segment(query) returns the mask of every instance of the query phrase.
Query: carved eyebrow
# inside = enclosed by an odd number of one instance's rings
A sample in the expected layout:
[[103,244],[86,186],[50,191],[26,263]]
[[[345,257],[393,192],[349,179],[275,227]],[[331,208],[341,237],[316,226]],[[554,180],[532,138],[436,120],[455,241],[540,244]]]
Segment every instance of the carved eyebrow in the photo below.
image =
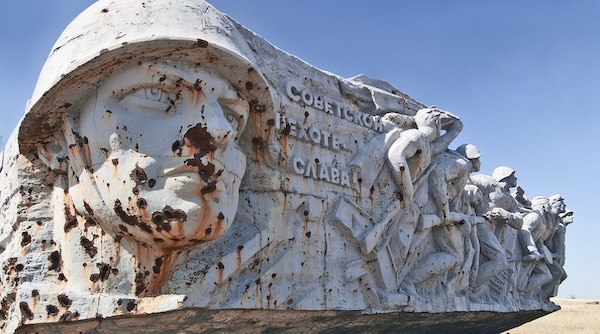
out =
[[133,93],[149,88],[156,88],[166,92],[164,84],[158,84],[155,82],[137,82],[137,83],[126,86],[113,90],[112,93],[113,97],[118,98],[116,99],[121,99]]

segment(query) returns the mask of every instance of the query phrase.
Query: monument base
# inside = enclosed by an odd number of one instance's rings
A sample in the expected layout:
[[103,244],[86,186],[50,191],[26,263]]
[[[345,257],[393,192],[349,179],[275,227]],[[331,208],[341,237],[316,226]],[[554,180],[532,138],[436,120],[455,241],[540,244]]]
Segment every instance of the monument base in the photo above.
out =
[[541,310],[512,312],[464,312],[430,313],[397,312],[369,314],[359,311],[304,311],[288,310],[284,311],[264,310],[211,310],[199,308],[189,308],[181,310],[149,315],[121,316],[80,321],[26,325],[19,328],[15,333],[34,333],[45,334],[105,332],[106,333],[199,333],[204,332],[221,333],[367,333],[499,333],[516,327],[553,312]]

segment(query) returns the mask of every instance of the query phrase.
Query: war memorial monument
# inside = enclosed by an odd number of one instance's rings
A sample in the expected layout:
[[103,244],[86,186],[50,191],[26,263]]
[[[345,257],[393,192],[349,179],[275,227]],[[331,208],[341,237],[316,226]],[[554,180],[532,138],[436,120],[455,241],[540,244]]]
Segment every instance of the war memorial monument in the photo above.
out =
[[559,309],[550,301],[565,278],[565,228],[573,219],[560,194],[526,197],[517,183],[518,171],[499,165],[491,175],[478,174],[481,153],[475,143],[453,143],[464,124],[454,113],[417,101],[383,81],[363,76],[345,78],[318,69],[276,47],[202,0],[100,0],[79,15],[64,31],[48,56],[24,115],[3,150],[0,175],[0,331],[7,333],[123,332],[358,333],[498,333]]

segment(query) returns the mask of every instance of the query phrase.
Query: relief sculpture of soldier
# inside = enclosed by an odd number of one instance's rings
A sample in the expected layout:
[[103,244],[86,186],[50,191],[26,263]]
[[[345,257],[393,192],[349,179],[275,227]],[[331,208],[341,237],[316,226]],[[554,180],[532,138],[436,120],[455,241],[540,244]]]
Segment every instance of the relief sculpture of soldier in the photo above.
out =
[[[95,293],[109,293],[116,296],[109,301],[118,310],[118,298],[139,298],[155,296],[170,275],[171,268],[182,250],[201,247],[223,236],[233,223],[237,211],[240,184],[246,168],[246,157],[237,143],[253,110],[271,104],[265,80],[253,67],[247,44],[227,19],[207,4],[188,1],[194,10],[181,11],[164,0],[141,6],[97,3],[74,20],[59,39],[41,74],[29,108],[20,126],[18,137],[20,153],[38,164],[40,160],[51,172],[46,180],[54,189],[51,195],[54,214],[48,233],[48,261],[39,269],[24,267],[25,271],[44,270],[51,278],[44,280],[49,289],[32,293],[25,284],[20,287],[19,304],[25,321],[53,315],[64,316],[63,312],[43,303],[36,308],[36,300],[47,294],[62,293],[78,303],[93,303]],[[183,296],[174,296],[164,305],[181,303]],[[97,315],[78,313],[71,318],[92,318]],[[159,19],[146,21],[147,16],[161,13]]]
[[551,297],[557,285],[566,278],[566,273],[562,267],[560,249],[554,249],[552,241],[562,222],[561,215],[567,212],[563,197],[559,195],[554,195],[549,197],[537,196],[531,200],[533,211],[524,216],[523,225],[519,232],[519,242],[523,256],[519,274],[519,288],[521,292],[521,298],[525,300],[534,296],[545,300]]
[[[418,228],[417,224],[426,225],[432,220],[440,221],[429,201],[429,190],[428,181],[433,169],[432,160],[447,149],[452,140],[462,131],[462,123],[459,118],[452,114],[435,107],[420,109],[415,116],[416,129],[409,129],[401,133],[389,147],[386,160],[391,172],[391,176],[398,189],[398,201],[390,205],[386,210],[384,216],[378,226],[385,226],[387,233],[378,235],[383,237],[378,243],[377,248],[390,253],[389,257],[397,271],[393,274],[395,278],[384,283],[386,292],[399,291],[399,286],[407,274],[417,262],[418,251],[414,247],[420,247],[424,238],[428,235],[427,227]],[[431,207],[429,211],[425,212],[427,207]]]
[[[421,226],[420,229],[430,229],[434,247],[414,265],[414,269],[405,278],[402,283],[403,290],[411,292],[414,297],[419,295],[415,289],[415,284],[423,282],[430,278],[445,275],[446,280],[443,285],[446,290],[458,295],[468,286],[470,269],[476,249],[471,241],[476,233],[476,225],[484,220],[473,213],[458,209],[462,193],[469,179],[469,175],[480,170],[480,159],[481,153],[473,144],[463,144],[454,151],[448,150],[436,156],[433,161],[434,166],[429,181],[429,209],[423,217],[435,217],[426,219],[421,218],[422,222],[431,221],[427,226]],[[412,247],[414,252],[418,244],[423,241],[417,243]],[[435,287],[428,287],[429,291],[435,290]],[[439,216],[435,215],[437,211]]]
[[[60,146],[63,150],[54,150],[56,143],[40,147],[38,155],[50,165],[59,159],[67,160],[68,191],[74,207],[65,207],[65,212],[78,212],[116,234],[154,248],[167,250],[184,248],[220,237],[232,222],[237,208],[237,193],[245,167],[245,156],[236,146],[235,142],[248,117],[248,104],[227,82],[195,65],[176,61],[137,63],[112,75],[80,106],[71,107],[65,114],[65,142]],[[70,228],[76,222],[66,221],[65,231]]]

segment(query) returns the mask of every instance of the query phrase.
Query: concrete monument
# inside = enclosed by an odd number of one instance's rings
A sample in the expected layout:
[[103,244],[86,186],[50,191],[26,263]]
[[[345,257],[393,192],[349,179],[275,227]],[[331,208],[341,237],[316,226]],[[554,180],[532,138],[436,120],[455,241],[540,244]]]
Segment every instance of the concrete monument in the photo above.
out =
[[463,127],[459,116],[418,102],[386,83],[363,76],[346,79],[318,69],[277,48],[201,0],[99,1],[82,13],[67,27],[50,53],[23,118],[4,149],[0,179],[0,263],[0,328],[5,332],[48,332],[152,328],[199,331],[209,329],[256,331],[284,327],[293,332],[359,329],[369,332],[444,328],[446,332],[502,331],[557,309],[549,300],[564,278],[564,232],[572,217],[561,195],[526,199],[521,187],[515,195],[510,190],[517,186],[514,169],[499,167],[492,176],[479,174],[481,151],[471,143],[449,148]]

